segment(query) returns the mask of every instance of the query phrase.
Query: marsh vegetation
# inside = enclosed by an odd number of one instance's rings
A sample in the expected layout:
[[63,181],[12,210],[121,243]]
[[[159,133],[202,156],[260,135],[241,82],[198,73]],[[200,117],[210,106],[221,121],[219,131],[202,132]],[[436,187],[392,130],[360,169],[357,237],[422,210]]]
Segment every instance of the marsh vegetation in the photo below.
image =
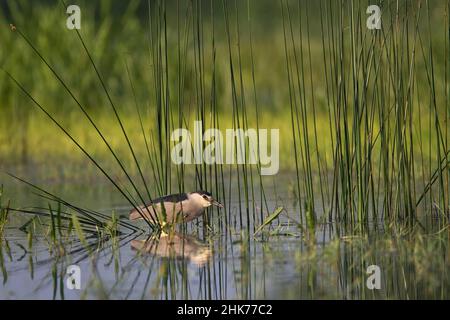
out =
[[[1,297],[61,298],[210,299],[238,298],[449,299],[449,205],[450,31],[450,1],[383,1],[378,4],[382,11],[382,29],[367,29],[366,1],[222,1],[100,1],[96,4],[81,0],[82,29],[67,30],[64,2],[54,1],[8,1],[1,6],[0,21],[9,21],[0,28],[0,95],[0,162],[2,191],[0,195],[0,237]],[[279,129],[280,172],[273,176],[261,175],[262,163],[173,164],[171,156],[174,145],[172,131],[182,128],[192,132],[196,121],[201,123],[202,136],[209,129]],[[130,211],[164,194],[207,189],[225,206],[223,210],[208,209],[201,220],[176,226],[148,219],[137,225],[123,217]],[[83,277],[83,290],[66,290],[66,266],[79,264]],[[366,285],[368,265],[379,265],[382,271],[381,290],[369,290]],[[246,139],[242,146],[247,157],[261,145]]]

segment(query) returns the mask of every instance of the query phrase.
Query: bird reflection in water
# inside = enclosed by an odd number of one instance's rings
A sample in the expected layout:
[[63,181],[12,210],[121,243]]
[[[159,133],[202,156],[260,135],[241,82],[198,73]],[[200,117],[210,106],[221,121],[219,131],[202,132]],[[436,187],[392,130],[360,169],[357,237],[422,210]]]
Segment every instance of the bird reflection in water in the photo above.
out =
[[194,237],[177,233],[171,234],[162,234],[159,236],[155,236],[151,237],[146,240],[135,240],[131,241],[131,248],[141,253],[153,255],[165,258],[180,259],[186,259],[199,266],[203,266],[209,259],[211,255],[211,251],[209,247]]

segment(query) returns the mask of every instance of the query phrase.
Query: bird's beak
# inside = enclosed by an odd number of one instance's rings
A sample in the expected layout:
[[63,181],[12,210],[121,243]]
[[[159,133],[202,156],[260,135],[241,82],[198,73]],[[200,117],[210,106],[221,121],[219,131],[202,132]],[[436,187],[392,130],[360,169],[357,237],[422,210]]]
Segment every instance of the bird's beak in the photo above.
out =
[[213,199],[211,203],[212,203],[212,205],[216,206],[220,208],[221,208],[225,207],[219,202]]

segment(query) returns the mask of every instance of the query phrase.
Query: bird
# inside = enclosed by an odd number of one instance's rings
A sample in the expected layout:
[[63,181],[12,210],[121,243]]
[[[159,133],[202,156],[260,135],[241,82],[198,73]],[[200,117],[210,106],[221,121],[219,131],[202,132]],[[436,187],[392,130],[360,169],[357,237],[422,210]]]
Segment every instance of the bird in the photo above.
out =
[[157,222],[163,225],[168,224],[166,223],[172,224],[191,221],[201,216],[206,209],[212,205],[223,208],[222,204],[213,198],[210,192],[200,190],[192,192],[167,195],[153,200],[146,205],[131,210],[129,214],[129,219],[132,221],[142,219],[152,222]]

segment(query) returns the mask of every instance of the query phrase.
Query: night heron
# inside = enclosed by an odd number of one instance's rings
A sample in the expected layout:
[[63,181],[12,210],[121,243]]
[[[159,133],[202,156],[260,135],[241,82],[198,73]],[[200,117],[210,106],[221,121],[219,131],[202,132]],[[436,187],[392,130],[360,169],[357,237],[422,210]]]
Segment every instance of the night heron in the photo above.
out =
[[222,208],[224,206],[214,199],[210,193],[206,191],[198,191],[192,192],[168,195],[155,199],[150,203],[137,209],[132,210],[129,215],[130,220],[135,220],[144,218],[151,222],[158,222],[162,224],[168,223],[172,224],[173,223],[188,222],[201,216],[206,208],[212,205]]

